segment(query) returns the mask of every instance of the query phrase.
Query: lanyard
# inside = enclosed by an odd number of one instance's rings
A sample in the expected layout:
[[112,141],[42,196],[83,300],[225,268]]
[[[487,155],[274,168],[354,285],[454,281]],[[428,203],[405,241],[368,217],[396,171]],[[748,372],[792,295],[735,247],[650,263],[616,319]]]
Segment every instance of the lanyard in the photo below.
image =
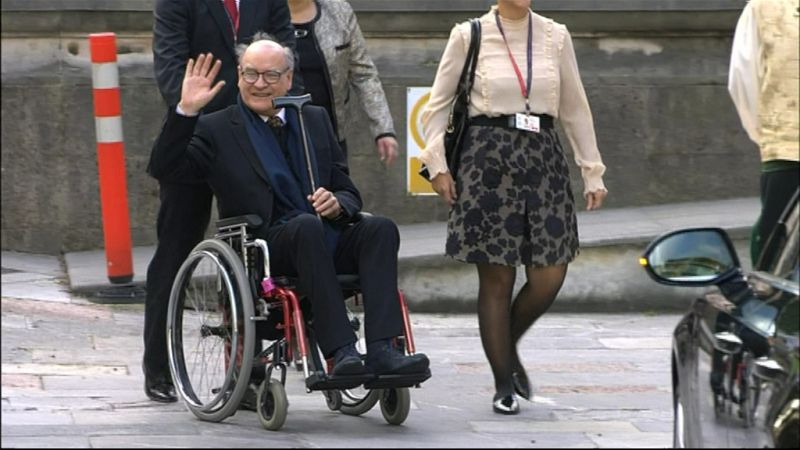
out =
[[523,78],[520,70],[510,49],[499,17],[499,13],[495,12],[497,26],[502,36],[519,83],[521,92],[526,104],[526,112],[530,113],[529,100],[528,98],[531,91],[532,75],[532,19],[529,12],[528,34],[527,49],[527,83]]

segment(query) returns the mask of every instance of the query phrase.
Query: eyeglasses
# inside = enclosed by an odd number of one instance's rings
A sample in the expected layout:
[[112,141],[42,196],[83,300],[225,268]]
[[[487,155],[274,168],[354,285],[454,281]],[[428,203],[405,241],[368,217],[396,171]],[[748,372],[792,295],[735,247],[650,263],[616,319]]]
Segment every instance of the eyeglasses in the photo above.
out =
[[276,83],[281,79],[282,75],[289,71],[289,67],[281,71],[275,70],[268,70],[264,72],[260,72],[253,70],[249,69],[245,69],[240,72],[242,76],[243,80],[249,84],[253,84],[258,81],[259,77],[263,77],[264,82],[267,84],[272,84]]

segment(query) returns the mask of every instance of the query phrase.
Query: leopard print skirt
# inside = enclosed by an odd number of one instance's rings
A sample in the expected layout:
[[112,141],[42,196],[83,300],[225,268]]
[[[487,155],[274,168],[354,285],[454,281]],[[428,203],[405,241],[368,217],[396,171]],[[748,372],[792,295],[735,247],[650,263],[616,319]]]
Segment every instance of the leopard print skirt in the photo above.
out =
[[556,131],[553,126],[538,133],[488,126],[469,126],[464,138],[457,180],[457,201],[450,211],[445,253],[457,260],[470,263],[486,263],[514,266],[521,265],[539,267],[569,263],[576,257],[579,245],[574,200],[570,186],[569,169]]

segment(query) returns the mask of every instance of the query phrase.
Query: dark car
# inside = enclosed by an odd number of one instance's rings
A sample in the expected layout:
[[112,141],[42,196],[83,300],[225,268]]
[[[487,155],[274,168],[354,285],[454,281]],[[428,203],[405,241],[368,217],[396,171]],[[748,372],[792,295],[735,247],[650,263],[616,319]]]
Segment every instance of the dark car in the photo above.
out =
[[747,274],[742,270],[735,250],[726,232],[717,228],[682,229],[662,236],[650,243],[640,262],[652,278],[662,284],[684,286],[715,285],[713,289],[693,301],[687,314],[680,320],[673,333],[671,366],[674,416],[673,441],[675,448],[715,447],[763,448],[767,447],[800,448],[799,343],[800,314],[798,298],[800,271],[798,267],[799,241],[797,196],[767,243],[755,270]]

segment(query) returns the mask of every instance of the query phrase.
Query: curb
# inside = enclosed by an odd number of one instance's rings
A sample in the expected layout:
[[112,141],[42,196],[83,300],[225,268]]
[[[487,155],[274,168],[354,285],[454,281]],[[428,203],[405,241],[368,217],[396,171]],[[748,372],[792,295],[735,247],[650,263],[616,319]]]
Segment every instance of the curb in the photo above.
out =
[[[686,310],[694,295],[699,295],[707,289],[663,286],[652,281],[638,264],[638,258],[649,243],[661,233],[632,238],[620,237],[582,242],[579,256],[570,264],[564,284],[551,310],[558,312],[594,312],[613,313],[650,311],[657,312],[670,312]],[[398,262],[398,285],[403,290],[410,311],[430,313],[475,313],[477,305],[478,279],[473,265],[456,261],[442,254],[427,254],[401,257]],[[93,303],[108,304],[143,303],[145,298],[144,276],[137,276],[131,284],[110,286],[99,281],[71,288],[72,292],[85,297]],[[750,266],[748,246],[750,227],[737,226],[724,229],[734,242],[742,264],[746,267]],[[525,284],[525,270],[517,270],[514,295]]]
[[[650,311],[655,312],[673,312],[686,310],[694,296],[702,294],[708,287],[692,288],[665,286],[652,281],[639,264],[637,260],[654,237],[582,245],[579,255],[569,266],[565,281],[551,310],[558,312],[591,312],[614,313]],[[477,309],[478,280],[474,265],[459,262],[444,256],[424,256],[401,260],[399,267],[399,285],[404,292],[410,309],[414,311],[433,313],[475,313]],[[744,267],[749,267],[749,226],[725,229],[733,241]],[[517,273],[514,295],[521,289],[525,282],[525,271],[520,269]]]

